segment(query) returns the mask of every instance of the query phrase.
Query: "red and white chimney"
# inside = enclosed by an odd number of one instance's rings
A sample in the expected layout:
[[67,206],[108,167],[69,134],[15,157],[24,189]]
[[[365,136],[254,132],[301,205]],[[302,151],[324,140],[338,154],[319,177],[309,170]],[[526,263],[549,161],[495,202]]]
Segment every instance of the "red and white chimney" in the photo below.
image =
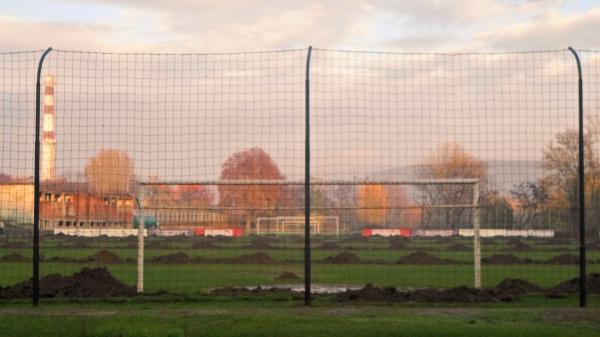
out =
[[53,76],[49,75],[45,77],[43,117],[43,130],[42,153],[42,163],[41,180],[53,180],[56,176],[56,156],[55,119],[54,86],[55,82]]

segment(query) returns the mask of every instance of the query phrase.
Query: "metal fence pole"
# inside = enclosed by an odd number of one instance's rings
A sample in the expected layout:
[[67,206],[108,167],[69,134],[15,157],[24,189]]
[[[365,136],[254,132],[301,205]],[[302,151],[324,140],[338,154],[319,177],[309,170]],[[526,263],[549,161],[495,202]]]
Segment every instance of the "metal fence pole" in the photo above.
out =
[[33,279],[32,296],[33,306],[38,306],[39,302],[39,263],[40,265],[39,242],[40,231],[39,224],[40,182],[40,148],[41,150],[40,139],[41,109],[41,86],[40,81],[43,63],[47,55],[52,49],[50,46],[42,55],[39,61],[37,70],[36,93],[36,105],[35,128],[35,143],[34,166],[34,212],[33,235]]
[[304,301],[306,306],[310,306],[311,302],[311,255],[310,222],[310,186],[311,188],[310,179],[310,82],[309,78],[310,62],[312,50],[312,46],[309,46],[306,61],[305,97],[305,179],[304,183],[305,201],[305,228],[304,232],[305,238],[305,254],[304,258],[305,268],[304,272],[305,288]]
[[479,183],[475,183],[473,186],[473,219],[474,231],[473,235],[474,239],[474,285],[475,289],[481,289],[481,250],[480,227],[480,215],[479,200],[480,196]]
[[145,217],[143,205],[143,196],[144,198],[143,190],[143,186],[140,186],[139,197],[138,196],[139,208],[139,212],[138,235],[138,245],[137,268],[137,278],[136,289],[138,293],[143,293],[144,289],[144,239],[145,221]]
[[569,49],[574,56],[577,64],[578,76],[578,110],[579,116],[578,131],[579,141],[578,145],[579,149],[578,178],[579,202],[579,235],[580,243],[579,265],[580,273],[579,277],[580,281],[580,306],[584,308],[587,304],[586,273],[586,249],[585,226],[585,192],[584,147],[584,123],[583,100],[583,86],[581,62],[577,53],[571,46]]

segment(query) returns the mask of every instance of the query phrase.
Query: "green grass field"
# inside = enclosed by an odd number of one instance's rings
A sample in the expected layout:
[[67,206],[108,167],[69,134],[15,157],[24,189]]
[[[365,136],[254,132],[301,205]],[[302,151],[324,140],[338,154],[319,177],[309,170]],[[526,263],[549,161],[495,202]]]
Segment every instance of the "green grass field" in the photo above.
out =
[[131,337],[137,336],[152,337],[234,336],[317,336],[322,337],[345,336],[442,336],[483,337],[520,336],[541,337],[564,336],[591,337],[600,335],[600,306],[578,309],[574,297],[550,301],[539,297],[531,296],[514,303],[499,303],[484,305],[428,305],[406,304],[399,305],[345,304],[335,303],[329,296],[318,296],[312,308],[304,307],[300,300],[281,299],[276,296],[250,295],[237,299],[206,296],[197,296],[192,298],[120,299],[101,301],[66,302],[59,300],[45,300],[40,308],[33,308],[25,301],[0,302],[0,329],[2,336],[13,337]]
[[[151,238],[146,241],[150,247],[159,243],[168,248],[147,248],[145,252],[145,291],[152,292],[163,290],[178,293],[192,294],[216,287],[231,286],[249,286],[287,284],[301,284],[303,273],[303,246],[298,237],[283,237],[266,249],[254,249],[248,247],[253,238],[246,237],[239,239],[213,242],[218,248],[193,249],[192,243],[202,239],[192,238],[181,240],[169,238]],[[319,284],[349,286],[361,286],[367,283],[386,286],[391,285],[404,288],[430,287],[443,288],[473,284],[472,251],[449,251],[446,244],[433,239],[410,239],[404,249],[389,249],[390,240],[383,238],[375,238],[365,242],[346,242],[346,238],[315,238],[312,251],[313,269],[313,282]],[[128,284],[135,285],[136,269],[135,258],[137,253],[135,243],[122,240],[108,240],[86,239],[87,248],[68,248],[71,241],[58,238],[45,238],[42,242],[41,254],[46,258],[59,257],[83,258],[105,248],[125,259],[133,259],[128,263],[106,265],[113,275]],[[513,265],[483,265],[483,286],[492,287],[505,278],[522,278],[546,288],[577,276],[578,265],[517,264]],[[537,240],[520,240],[531,247],[528,251],[510,251],[510,245],[507,240],[497,239],[492,244],[483,244],[483,257],[510,253],[522,258],[545,260],[563,253],[577,254],[577,245],[551,244]],[[271,264],[158,264],[147,262],[153,257],[177,253],[182,252],[190,256],[207,258],[230,257],[262,252],[274,258],[276,262]],[[6,286],[31,278],[31,262],[0,262],[0,285]],[[415,251],[423,251],[438,257],[465,262],[462,264],[436,265],[403,265],[390,263]],[[343,251],[348,251],[367,261],[384,260],[391,264],[324,264],[319,261]],[[80,270],[83,266],[100,266],[96,264],[41,262],[41,275],[56,273],[68,275]],[[0,248],[0,256],[11,253],[18,253],[28,257],[32,254],[30,248]],[[292,272],[300,277],[295,280],[276,280],[277,276],[286,271]],[[337,243],[341,249],[326,250],[319,248],[324,241]],[[588,260],[600,260],[600,251],[589,251]],[[588,272],[600,272],[600,263],[589,263]],[[470,246],[470,240],[462,238],[452,240]]]

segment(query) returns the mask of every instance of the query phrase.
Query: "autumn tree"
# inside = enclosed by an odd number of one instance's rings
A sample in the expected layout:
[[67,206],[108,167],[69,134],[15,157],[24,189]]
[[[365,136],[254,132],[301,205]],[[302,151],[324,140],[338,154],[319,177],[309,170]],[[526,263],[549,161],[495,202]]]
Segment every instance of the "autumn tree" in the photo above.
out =
[[496,228],[511,228],[514,224],[514,215],[513,208],[508,199],[497,191],[491,191],[486,193],[480,200],[480,219],[482,226]]
[[404,227],[414,228],[421,224],[423,215],[423,209],[410,198],[405,186],[395,185],[387,186],[387,190],[389,202],[388,202],[390,209],[388,213],[388,222]]
[[121,194],[128,193],[130,189],[130,185],[133,180],[134,174],[134,163],[124,151],[113,149],[104,149],[88,161],[85,171],[86,178],[90,185],[91,190],[96,193],[103,194]]
[[[543,154],[542,164],[547,173],[543,178],[546,184],[549,197],[548,202],[555,208],[562,208],[567,216],[565,221],[577,231],[579,227],[579,210],[578,165],[579,146],[577,129],[558,133],[554,142],[549,145]],[[585,196],[587,214],[586,218],[587,228],[591,230],[600,228],[600,179],[600,160],[596,152],[600,133],[600,120],[592,120],[587,123],[584,136]]]
[[205,186],[199,185],[178,185],[173,188],[172,193],[172,198],[175,202],[191,207],[197,207],[211,205],[213,201],[214,197],[212,191]]
[[361,185],[357,191],[358,217],[361,223],[371,225],[381,225],[387,223],[387,214],[389,203],[388,193],[383,185]]
[[[279,207],[283,190],[283,186],[277,185],[219,185],[218,189],[219,193],[219,206],[224,207],[253,208],[255,210],[242,210],[231,213],[241,216],[248,222],[257,216],[270,214],[267,209]],[[233,154],[223,165],[220,179],[225,180],[282,180],[284,177],[275,163],[269,155],[262,148],[253,148]]]
[[[424,226],[446,226],[456,227],[463,224],[471,223],[470,217],[472,213],[463,207],[451,207],[442,209],[428,206],[445,205],[464,205],[473,203],[473,186],[464,184],[452,185],[433,184],[419,186],[420,196],[420,201],[425,208],[423,216]],[[470,154],[454,141],[442,145],[419,166],[418,176],[423,179],[478,179],[482,181],[487,179],[487,167],[483,162]],[[485,186],[482,182],[479,186]]]
[[528,181],[516,185],[511,191],[511,197],[515,200],[514,215],[515,224],[521,227],[533,228],[537,225],[542,224],[544,213],[549,196],[544,185],[539,182],[534,182]]

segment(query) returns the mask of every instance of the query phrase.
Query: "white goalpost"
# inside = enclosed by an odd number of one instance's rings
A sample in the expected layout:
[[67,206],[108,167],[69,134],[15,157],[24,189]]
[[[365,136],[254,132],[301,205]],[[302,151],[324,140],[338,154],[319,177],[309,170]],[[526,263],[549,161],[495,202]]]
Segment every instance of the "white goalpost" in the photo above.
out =
[[[304,234],[305,218],[302,216],[279,216],[275,217],[258,217],[256,223],[256,235],[265,234],[287,235],[296,234]],[[346,232],[346,228],[340,226],[339,217],[337,216],[315,216],[310,219],[311,233],[318,235],[334,235],[338,236]]]

